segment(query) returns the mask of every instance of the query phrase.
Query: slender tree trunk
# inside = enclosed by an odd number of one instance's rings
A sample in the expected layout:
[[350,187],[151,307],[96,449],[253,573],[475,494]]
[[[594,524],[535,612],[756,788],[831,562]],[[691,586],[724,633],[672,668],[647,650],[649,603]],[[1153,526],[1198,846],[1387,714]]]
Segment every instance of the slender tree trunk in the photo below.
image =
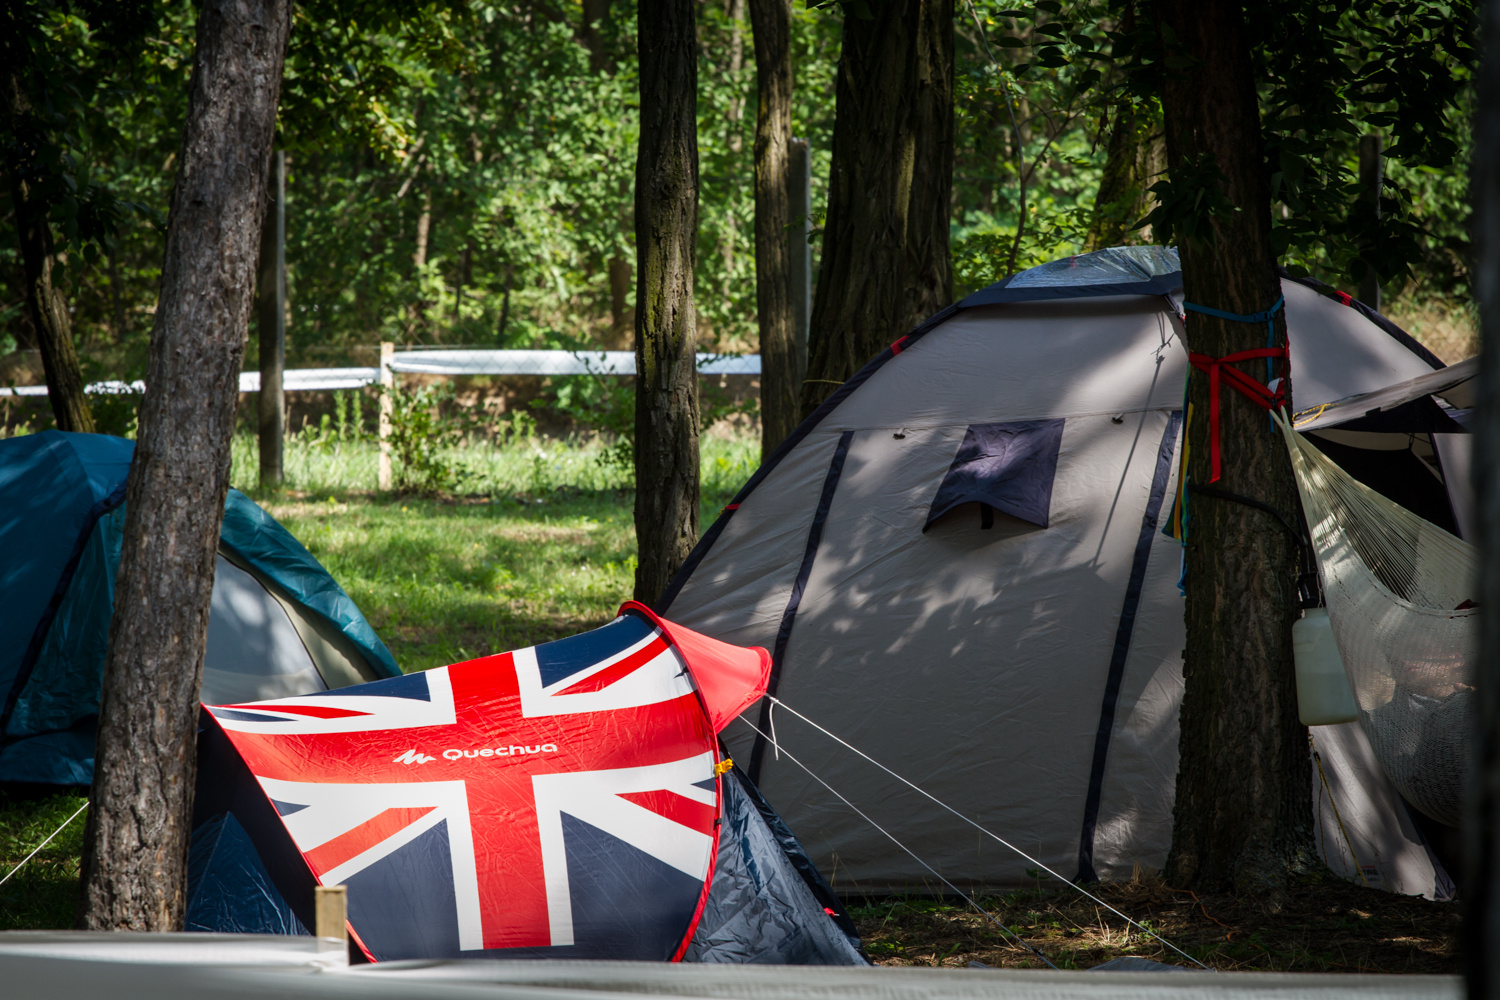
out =
[[[1474,209],[1473,232],[1476,253],[1475,284],[1482,329],[1481,388],[1475,442],[1475,482],[1480,516],[1480,602],[1483,607],[1500,607],[1500,351],[1494,348],[1500,341],[1500,2],[1489,0],[1479,11],[1483,58],[1475,98],[1474,146],[1470,194]],[[1500,992],[1500,615],[1487,614],[1481,618],[1481,644],[1476,683],[1480,702],[1478,748],[1470,812],[1466,824],[1464,948],[1469,998],[1488,1000]]]
[[696,127],[696,56],[695,0],[641,0],[638,16],[641,121],[636,176],[635,210],[637,255],[635,476],[636,480],[635,519],[639,556],[635,585],[635,599],[653,604],[690,551],[698,535],[699,469],[699,413],[693,281],[698,217],[698,165]]
[[[726,15],[730,25],[728,72],[731,94],[726,111],[727,135],[726,145],[731,155],[732,162],[737,163],[743,148],[741,125],[743,118],[743,101],[740,95],[740,78],[743,68],[743,24],[745,17],[745,0],[726,0]],[[736,255],[737,225],[735,213],[738,203],[737,168],[731,170],[729,180],[731,189],[727,203],[721,247],[726,295],[733,284],[733,269]]]
[[[68,431],[94,432],[96,427],[84,392],[84,383],[73,338],[66,298],[53,282],[54,246],[46,207],[38,197],[31,179],[23,173],[28,163],[12,163],[10,180],[17,239],[21,249],[26,304],[42,358],[49,398],[58,429]],[[24,135],[33,112],[18,71],[14,69],[7,76],[6,111],[11,119],[11,135]]]
[[218,538],[228,483],[230,443],[238,394],[238,380],[253,301],[259,237],[266,201],[266,175],[291,19],[289,0],[205,0],[200,9],[193,77],[170,217],[138,439],[128,481],[126,522],[105,671],[94,780],[84,846],[79,927],[91,929],[161,931],[182,929],[185,905],[185,872],[196,765],[195,743],[200,683]]
[[605,47],[603,36],[598,27],[599,23],[607,18],[613,0],[582,0],[582,18],[577,37],[589,53],[591,71],[596,74],[614,72],[614,67]]
[[1150,212],[1155,199],[1148,191],[1166,170],[1166,151],[1160,120],[1126,98],[1114,106],[1114,120],[1108,139],[1106,161],[1097,194],[1087,244],[1090,250],[1123,245],[1132,242],[1150,242],[1149,238],[1132,240],[1134,232],[1132,225]]
[[[1187,556],[1185,691],[1181,715],[1180,758],[1168,879],[1182,888],[1274,892],[1311,854],[1311,822],[1307,732],[1297,717],[1290,630],[1298,615],[1296,542],[1266,513],[1249,506],[1194,492]],[[1166,74],[1163,93],[1168,155],[1174,171],[1207,156],[1223,172],[1222,190],[1237,210],[1213,218],[1215,238],[1180,247],[1186,297],[1189,302],[1238,314],[1266,311],[1281,295],[1270,239],[1270,204],[1255,88],[1240,4],[1221,0],[1162,0],[1157,10],[1162,37],[1178,40],[1167,55],[1191,61],[1190,68]],[[1226,388],[1222,393],[1222,478],[1214,487],[1268,503],[1295,525],[1298,501],[1286,448],[1264,412]],[[1215,357],[1267,345],[1267,325],[1227,321],[1189,311],[1186,326],[1189,350]],[[1190,486],[1210,483],[1209,378],[1194,369],[1189,386]],[[1259,380],[1267,380],[1267,364],[1262,359],[1238,366]],[[1284,309],[1275,315],[1274,341],[1286,344]]]
[[791,212],[789,201],[789,156],[793,78],[790,51],[790,0],[749,0],[757,74],[758,103],[754,151],[755,165],[755,216],[757,313],[762,364],[761,389],[762,461],[794,430],[799,418],[799,383],[794,341],[796,320],[792,295]]
[[836,109],[826,227],[812,314],[808,374],[801,391],[802,413],[808,414],[859,368],[925,317],[948,304],[953,292],[948,238],[953,161],[954,0],[889,0],[873,6],[873,18],[845,17],[836,89]]

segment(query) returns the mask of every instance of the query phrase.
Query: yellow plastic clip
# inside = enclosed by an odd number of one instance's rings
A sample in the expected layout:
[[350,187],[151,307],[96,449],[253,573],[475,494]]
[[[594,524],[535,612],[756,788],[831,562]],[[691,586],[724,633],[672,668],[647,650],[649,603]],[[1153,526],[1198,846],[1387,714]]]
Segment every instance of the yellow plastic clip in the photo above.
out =
[[716,776],[720,776],[732,769],[734,765],[732,758],[725,758],[717,763],[714,768],[714,772]]

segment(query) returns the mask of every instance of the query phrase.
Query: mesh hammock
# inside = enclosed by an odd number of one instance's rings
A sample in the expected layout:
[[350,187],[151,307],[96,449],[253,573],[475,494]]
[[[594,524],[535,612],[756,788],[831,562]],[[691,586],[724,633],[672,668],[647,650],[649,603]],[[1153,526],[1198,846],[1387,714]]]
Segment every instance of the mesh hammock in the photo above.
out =
[[1359,709],[1360,722],[1385,773],[1408,801],[1440,823],[1459,825],[1475,706],[1472,678],[1478,650],[1477,549],[1361,484],[1278,417],[1291,457],[1314,548],[1334,636]]

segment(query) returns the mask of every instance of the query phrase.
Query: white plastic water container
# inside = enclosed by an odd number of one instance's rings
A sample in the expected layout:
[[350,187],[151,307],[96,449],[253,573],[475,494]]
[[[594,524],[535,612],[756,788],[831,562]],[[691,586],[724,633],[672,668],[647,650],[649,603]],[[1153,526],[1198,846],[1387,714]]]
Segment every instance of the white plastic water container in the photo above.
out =
[[1358,711],[1336,643],[1326,607],[1304,610],[1304,616],[1294,624],[1292,633],[1299,715],[1301,722],[1308,726],[1331,725],[1355,721],[1358,717]]

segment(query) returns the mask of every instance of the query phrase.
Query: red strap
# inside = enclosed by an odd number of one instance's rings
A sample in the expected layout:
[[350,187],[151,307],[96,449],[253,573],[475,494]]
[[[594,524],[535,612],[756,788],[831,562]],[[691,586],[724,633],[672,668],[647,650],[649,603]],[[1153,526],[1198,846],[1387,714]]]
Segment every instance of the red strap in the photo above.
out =
[[1289,357],[1287,346],[1272,348],[1260,348],[1241,351],[1217,358],[1197,353],[1189,353],[1190,364],[1209,375],[1210,409],[1210,431],[1211,483],[1219,480],[1221,472],[1219,433],[1221,379],[1260,408],[1268,411],[1286,402],[1284,390],[1279,388],[1274,392],[1242,371],[1225,366],[1232,363],[1260,359]]

